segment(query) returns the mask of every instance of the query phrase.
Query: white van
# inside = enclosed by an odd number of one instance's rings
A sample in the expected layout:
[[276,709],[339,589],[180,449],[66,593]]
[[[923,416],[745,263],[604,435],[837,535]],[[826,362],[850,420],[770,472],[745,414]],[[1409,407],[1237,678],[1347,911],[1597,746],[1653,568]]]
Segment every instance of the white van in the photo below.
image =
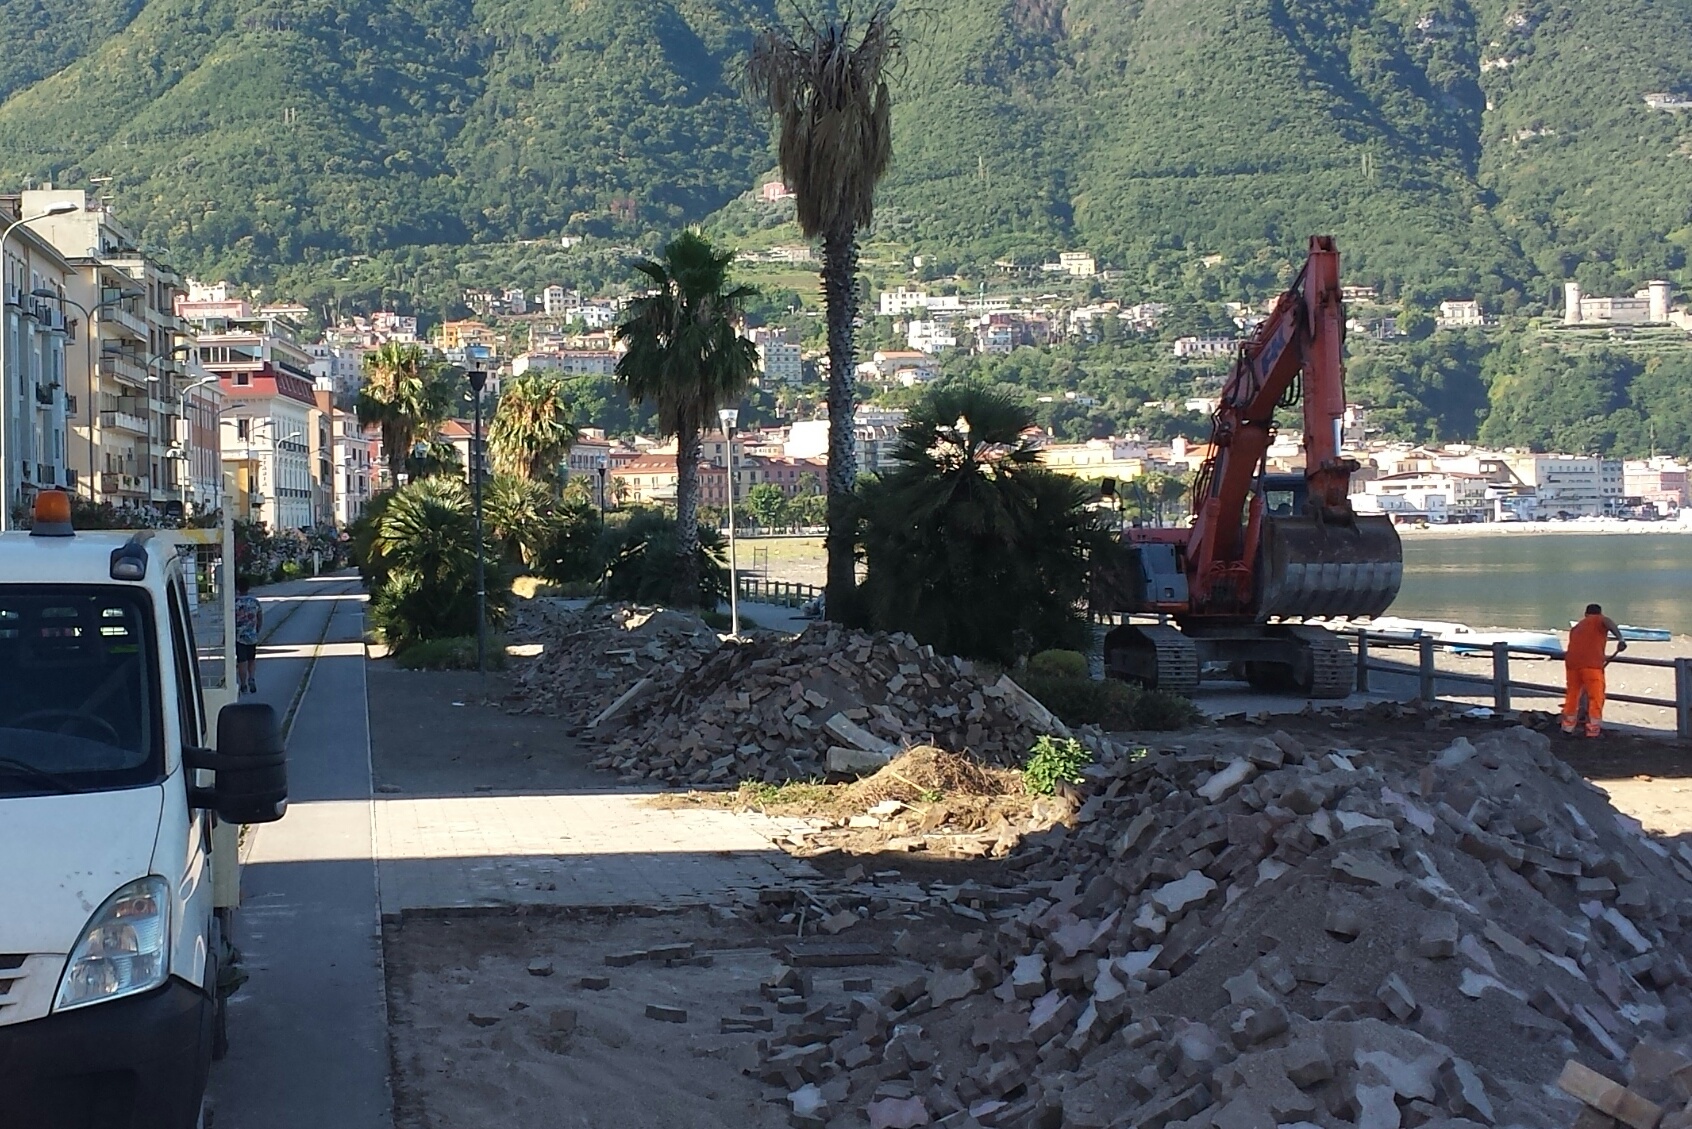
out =
[[212,752],[183,564],[168,534],[72,531],[68,495],[46,490],[38,496],[32,531],[0,534],[0,1110],[4,1129],[192,1129],[198,1123],[208,1069],[224,1038],[219,966],[225,955],[222,914],[214,907],[214,873],[234,867],[232,825],[278,820],[287,806],[283,740],[274,710],[264,705],[225,705],[216,718],[216,750]]

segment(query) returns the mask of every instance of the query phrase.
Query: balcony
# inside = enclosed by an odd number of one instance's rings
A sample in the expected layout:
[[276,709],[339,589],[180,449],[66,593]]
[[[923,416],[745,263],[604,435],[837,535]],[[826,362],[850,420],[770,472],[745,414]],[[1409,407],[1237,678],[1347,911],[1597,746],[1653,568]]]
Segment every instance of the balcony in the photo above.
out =
[[149,327],[144,317],[126,310],[119,306],[114,305],[101,310],[100,315],[102,319],[122,328],[138,339],[144,341],[149,339]]
[[100,416],[100,421],[103,428],[144,436],[149,433],[148,422],[145,418],[127,412],[117,411],[103,411]]
[[102,375],[134,387],[143,388],[147,386],[147,373],[142,364],[132,356],[119,352],[103,351],[100,356],[99,366]]
[[110,495],[140,496],[149,493],[149,483],[147,477],[111,472],[101,472],[101,488],[103,493]]

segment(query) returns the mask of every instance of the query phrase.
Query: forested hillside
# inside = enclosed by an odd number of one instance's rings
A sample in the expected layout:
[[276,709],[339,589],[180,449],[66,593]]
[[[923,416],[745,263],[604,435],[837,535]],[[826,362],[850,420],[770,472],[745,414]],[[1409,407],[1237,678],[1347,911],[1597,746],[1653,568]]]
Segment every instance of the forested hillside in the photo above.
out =
[[[879,237],[944,262],[1036,261],[1066,247],[1086,247],[1147,293],[1207,262],[1209,296],[1262,298],[1317,229],[1339,235],[1349,277],[1419,301],[1475,293],[1505,311],[1546,302],[1569,275],[1604,293],[1660,274],[1692,282],[1692,114],[1649,109],[1645,93],[1692,93],[1692,0],[925,0],[903,12],[910,49],[897,83],[896,164],[884,192]],[[754,188],[773,166],[766,132],[740,91],[739,69],[751,34],[773,16],[771,0],[141,0],[0,0],[9,51],[0,69],[0,180],[84,184],[97,177],[147,239],[194,273],[381,300],[439,299],[465,243],[494,245],[577,234],[646,245],[682,223],[705,219]]]

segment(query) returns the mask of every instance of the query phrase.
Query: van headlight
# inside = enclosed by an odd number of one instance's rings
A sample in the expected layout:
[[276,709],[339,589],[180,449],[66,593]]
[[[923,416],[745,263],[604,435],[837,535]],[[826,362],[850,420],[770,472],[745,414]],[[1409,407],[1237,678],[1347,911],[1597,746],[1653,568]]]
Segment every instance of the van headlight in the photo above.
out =
[[169,971],[170,891],[165,879],[154,876],[133,881],[116,891],[93,916],[70,955],[53,1010],[61,1011],[149,991],[164,983]]

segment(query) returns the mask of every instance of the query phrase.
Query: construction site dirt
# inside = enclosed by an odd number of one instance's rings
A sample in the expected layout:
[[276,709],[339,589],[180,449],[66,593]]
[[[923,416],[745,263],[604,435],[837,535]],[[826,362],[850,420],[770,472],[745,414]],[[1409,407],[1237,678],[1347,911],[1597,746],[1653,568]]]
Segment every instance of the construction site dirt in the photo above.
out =
[[[1692,915],[1692,801],[1683,747],[1633,735],[1564,740],[1545,715],[1466,720],[1458,709],[1379,703],[1367,709],[1228,721],[1177,734],[1081,734],[1095,752],[1082,784],[1042,799],[910,772],[911,789],[888,793],[866,769],[866,783],[650,794],[645,804],[743,814],[777,850],[804,860],[810,876],[730,891],[669,913],[493,906],[473,914],[406,911],[385,929],[400,1125],[717,1125],[1029,1127],[1435,1126],[1683,1126],[1692,1078],[1692,984],[1684,935]],[[496,721],[534,679],[497,677],[488,696],[432,713],[434,729],[517,722],[534,729],[481,747],[491,773],[513,757],[570,760],[570,779],[611,735],[577,745],[578,724],[532,715]],[[448,769],[437,763],[426,786],[449,789]],[[466,790],[479,758],[463,758]]]

